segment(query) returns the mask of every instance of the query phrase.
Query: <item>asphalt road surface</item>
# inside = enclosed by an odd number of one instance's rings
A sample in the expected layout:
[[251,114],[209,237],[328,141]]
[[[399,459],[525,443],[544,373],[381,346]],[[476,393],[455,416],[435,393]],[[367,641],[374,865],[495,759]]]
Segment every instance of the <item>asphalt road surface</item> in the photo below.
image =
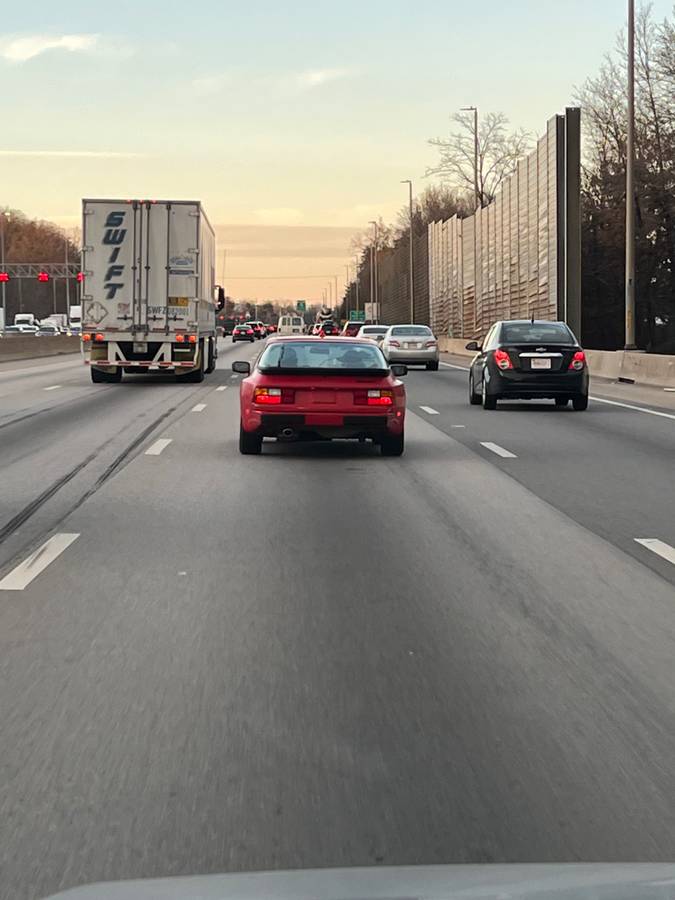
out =
[[[27,900],[90,881],[277,868],[461,862],[661,861],[675,858],[675,562],[675,478],[675,411],[655,402],[646,413],[594,400],[585,414],[520,403],[489,412],[467,406],[465,371],[410,372],[406,455],[388,460],[368,445],[266,446],[261,457],[241,457],[237,450],[238,397],[231,359],[252,357],[255,348],[224,343],[217,371],[201,385],[182,385],[140,376],[118,385],[93,385],[77,359],[0,371],[0,579],[14,590],[0,589],[0,898]],[[604,398],[633,405],[629,396],[604,389]]]

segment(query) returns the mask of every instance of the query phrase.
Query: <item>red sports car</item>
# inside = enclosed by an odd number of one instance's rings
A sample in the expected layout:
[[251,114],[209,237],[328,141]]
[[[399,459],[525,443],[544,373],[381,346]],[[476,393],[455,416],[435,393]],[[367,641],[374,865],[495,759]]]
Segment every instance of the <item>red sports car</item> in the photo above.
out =
[[240,453],[259,454],[265,437],[286,441],[346,438],[372,441],[380,445],[382,455],[399,457],[404,451],[405,388],[398,378],[406,374],[406,365],[388,365],[378,346],[369,340],[304,336],[277,337],[271,339],[252,369],[249,362],[233,362],[232,371],[247,375],[240,385]]

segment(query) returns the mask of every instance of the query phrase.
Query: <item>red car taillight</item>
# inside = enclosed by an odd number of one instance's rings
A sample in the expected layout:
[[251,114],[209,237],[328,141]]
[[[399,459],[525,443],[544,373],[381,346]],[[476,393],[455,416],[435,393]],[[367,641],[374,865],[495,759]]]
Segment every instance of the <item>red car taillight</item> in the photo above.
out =
[[256,388],[254,391],[254,403],[261,405],[270,405],[291,404],[295,402],[295,392],[293,389],[269,388]]
[[389,343],[390,346],[395,347],[400,347],[400,342],[394,340],[390,340]]
[[437,341],[435,340],[430,340],[426,342],[425,347],[429,348],[437,346]]
[[506,370],[514,368],[508,353],[502,349],[498,349],[494,351],[494,359],[497,365],[501,370]]
[[571,370],[581,371],[585,367],[586,363],[585,355],[583,351],[577,351],[574,355],[572,360],[568,368]]
[[392,390],[363,390],[354,392],[354,401],[356,405],[381,406],[392,406],[394,394]]

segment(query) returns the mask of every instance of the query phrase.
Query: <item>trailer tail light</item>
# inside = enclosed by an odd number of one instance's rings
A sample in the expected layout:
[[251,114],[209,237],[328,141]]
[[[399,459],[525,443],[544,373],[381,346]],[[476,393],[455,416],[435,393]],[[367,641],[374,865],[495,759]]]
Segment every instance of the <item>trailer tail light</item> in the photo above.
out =
[[82,336],[82,341],[87,342],[91,341],[91,334],[87,333],[83,333]]
[[569,370],[581,371],[585,367],[586,363],[585,355],[583,351],[577,351],[574,355],[572,360],[569,366]]
[[176,334],[175,337],[175,342],[179,343],[183,343],[185,340],[185,336],[182,334]]
[[103,333],[96,333],[93,339],[97,342],[103,342],[105,341],[105,337]]
[[510,358],[509,354],[505,351],[501,349],[494,350],[494,359],[498,367],[502,370],[514,369]]
[[191,333],[188,337],[188,342],[194,344],[197,342],[197,336]]

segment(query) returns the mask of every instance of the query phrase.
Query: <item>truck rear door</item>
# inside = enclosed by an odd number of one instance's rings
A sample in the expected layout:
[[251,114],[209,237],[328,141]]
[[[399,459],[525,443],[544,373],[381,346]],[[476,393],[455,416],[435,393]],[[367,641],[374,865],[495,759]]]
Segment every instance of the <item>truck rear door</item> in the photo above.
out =
[[187,329],[197,318],[196,307],[199,243],[199,208],[197,203],[170,202],[85,200],[83,204],[84,327],[121,332],[168,334]]

